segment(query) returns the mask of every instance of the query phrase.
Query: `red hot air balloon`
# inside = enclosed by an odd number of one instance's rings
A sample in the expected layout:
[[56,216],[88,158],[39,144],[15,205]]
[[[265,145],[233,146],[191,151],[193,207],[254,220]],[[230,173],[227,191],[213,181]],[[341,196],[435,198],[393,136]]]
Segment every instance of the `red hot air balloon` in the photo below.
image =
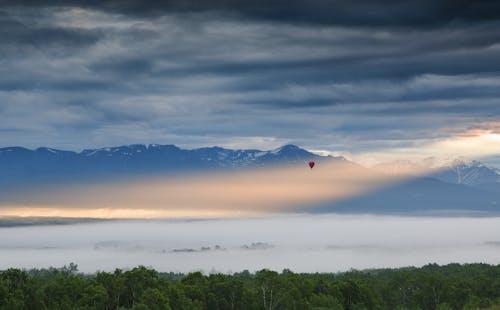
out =
[[314,161],[310,161],[308,164],[311,169],[315,166],[315,162]]

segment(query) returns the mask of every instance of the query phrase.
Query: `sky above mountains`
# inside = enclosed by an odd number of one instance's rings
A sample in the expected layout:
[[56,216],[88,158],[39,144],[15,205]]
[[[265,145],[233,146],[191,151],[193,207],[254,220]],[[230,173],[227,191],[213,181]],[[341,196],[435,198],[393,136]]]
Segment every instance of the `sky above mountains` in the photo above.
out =
[[47,146],[78,150],[83,148],[136,143],[176,144],[185,147],[216,145],[234,148],[273,148],[290,142],[310,149],[340,153],[358,161],[378,161],[400,156],[484,157],[485,162],[499,166],[500,147],[500,3],[493,1],[358,1],[293,0],[289,1],[240,0],[188,1],[184,0],[156,1],[0,1],[0,146],[18,145],[32,147]]

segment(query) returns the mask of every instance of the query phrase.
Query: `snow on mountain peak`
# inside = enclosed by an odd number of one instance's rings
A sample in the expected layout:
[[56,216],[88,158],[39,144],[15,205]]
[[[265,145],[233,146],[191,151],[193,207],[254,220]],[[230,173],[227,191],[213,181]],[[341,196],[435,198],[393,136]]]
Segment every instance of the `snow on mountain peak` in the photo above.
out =
[[59,152],[58,150],[46,147],[39,147],[41,148],[37,148],[36,151],[40,151],[47,152],[54,154],[60,153]]
[[471,160],[464,157],[458,157],[454,159],[448,164],[448,166],[457,168],[458,167],[480,167],[485,166],[480,162],[475,160]]
[[395,175],[413,174],[417,175],[424,174],[443,181],[451,183],[471,185],[494,182],[500,179],[500,174],[497,169],[491,168],[476,160],[471,160],[464,157],[458,157],[451,159],[440,160],[432,157],[419,161],[400,160],[393,162],[375,165],[373,168],[388,174]]
[[285,153],[302,152],[307,152],[307,151],[295,145],[289,144],[285,145],[268,152],[271,154],[276,155]]

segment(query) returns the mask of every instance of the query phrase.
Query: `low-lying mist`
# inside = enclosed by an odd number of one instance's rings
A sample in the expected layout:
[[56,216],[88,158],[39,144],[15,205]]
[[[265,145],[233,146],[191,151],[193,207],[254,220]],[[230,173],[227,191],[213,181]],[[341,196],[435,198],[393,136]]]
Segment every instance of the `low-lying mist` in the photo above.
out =
[[162,271],[175,271],[186,272],[196,270],[207,272],[234,272],[247,269],[251,271],[266,268],[277,270],[288,268],[297,272],[327,272],[380,267],[417,266],[429,263],[471,262],[500,263],[500,218],[448,218],[332,215],[309,215],[299,214],[246,218],[196,220],[128,220],[62,225],[0,228],[0,268],[19,267],[24,268],[62,266],[71,262],[77,263],[81,271],[88,272],[118,268],[129,268],[140,264],[153,267]]

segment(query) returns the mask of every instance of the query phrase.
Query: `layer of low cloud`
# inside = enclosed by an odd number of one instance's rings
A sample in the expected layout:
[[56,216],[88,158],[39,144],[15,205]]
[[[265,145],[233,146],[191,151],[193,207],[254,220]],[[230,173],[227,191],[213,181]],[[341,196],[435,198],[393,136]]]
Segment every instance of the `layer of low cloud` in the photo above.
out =
[[151,266],[161,271],[176,271],[185,272],[200,270],[207,272],[239,272],[245,269],[253,271],[268,268],[280,271],[287,268],[297,272],[325,272],[346,271],[352,269],[410,266],[419,266],[430,263],[448,264],[452,262],[497,264],[500,251],[498,236],[500,232],[499,218],[459,218],[343,216],[335,215],[290,215],[259,218],[220,219],[199,221],[132,221],[50,226],[0,228],[0,269],[15,267],[27,268],[55,266],[59,267],[73,262],[78,264],[81,271],[92,272],[99,270],[111,271],[117,268],[130,268],[140,265]]
[[457,1],[382,2],[375,5],[365,0],[354,5],[344,0],[328,3],[321,1],[266,2],[256,1],[169,1],[160,3],[145,1],[26,1],[20,2],[1,1],[0,9],[0,145],[47,146],[74,149],[132,143],[172,143],[187,147],[218,145],[241,148],[252,147],[269,148],[290,142],[312,149],[347,152],[366,152],[391,148],[403,148],[445,140],[478,125],[495,121],[500,115],[500,36],[497,5],[493,2]]

